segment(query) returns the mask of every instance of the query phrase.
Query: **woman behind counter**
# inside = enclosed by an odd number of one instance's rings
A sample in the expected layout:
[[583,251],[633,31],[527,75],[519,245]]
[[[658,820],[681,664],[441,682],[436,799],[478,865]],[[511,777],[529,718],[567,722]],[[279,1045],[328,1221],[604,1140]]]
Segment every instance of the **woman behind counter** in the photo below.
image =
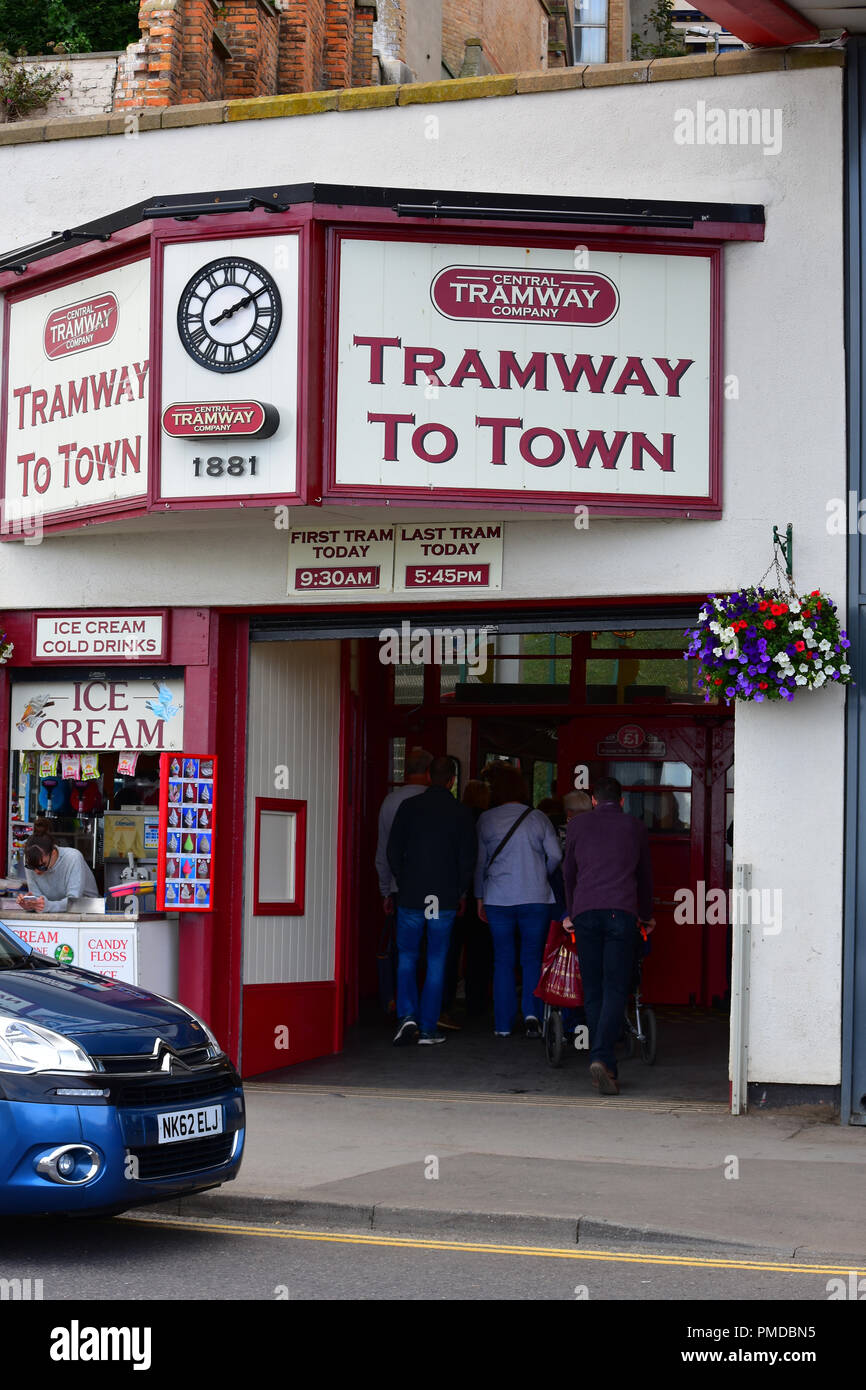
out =
[[25,872],[29,893],[17,895],[18,904],[27,911],[59,913],[67,912],[69,899],[85,897],[101,897],[94,876],[80,851],[73,848],[59,847],[45,824],[37,821],[33,833],[24,844]]

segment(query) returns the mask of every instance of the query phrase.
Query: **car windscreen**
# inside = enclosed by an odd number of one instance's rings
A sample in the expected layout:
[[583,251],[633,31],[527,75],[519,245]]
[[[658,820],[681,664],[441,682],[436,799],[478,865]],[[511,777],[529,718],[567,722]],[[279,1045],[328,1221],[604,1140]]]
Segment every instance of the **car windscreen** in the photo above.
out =
[[27,964],[30,953],[0,932],[0,970],[20,968]]

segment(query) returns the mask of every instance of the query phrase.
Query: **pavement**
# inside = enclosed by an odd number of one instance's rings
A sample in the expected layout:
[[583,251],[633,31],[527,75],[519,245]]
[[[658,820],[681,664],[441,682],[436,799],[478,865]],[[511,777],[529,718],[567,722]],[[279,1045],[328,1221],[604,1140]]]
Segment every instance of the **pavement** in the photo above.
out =
[[763,1112],[733,1118],[727,1107],[726,1019],[713,1011],[661,1010],[659,1021],[659,1062],[650,1069],[637,1059],[620,1063],[621,1096],[601,1098],[590,1088],[586,1058],[571,1050],[560,1071],[546,1065],[541,1044],[518,1037],[496,1041],[486,1027],[455,1032],[441,1048],[393,1048],[383,1025],[353,1030],[344,1053],[247,1081],[248,1137],[242,1169],[234,1183],[162,1207],[187,1216],[345,1230],[426,1233],[437,1239],[501,1239],[524,1244],[612,1244],[761,1252],[769,1258],[813,1260],[826,1257],[866,1266],[866,1130],[841,1126],[812,1110]]

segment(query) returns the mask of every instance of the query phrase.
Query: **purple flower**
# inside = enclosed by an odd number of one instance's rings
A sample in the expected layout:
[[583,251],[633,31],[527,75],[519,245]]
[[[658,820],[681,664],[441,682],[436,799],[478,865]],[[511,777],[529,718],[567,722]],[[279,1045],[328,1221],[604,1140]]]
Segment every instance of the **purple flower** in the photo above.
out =
[[731,686],[725,687],[725,694],[728,699],[732,698],[735,694],[735,687]]

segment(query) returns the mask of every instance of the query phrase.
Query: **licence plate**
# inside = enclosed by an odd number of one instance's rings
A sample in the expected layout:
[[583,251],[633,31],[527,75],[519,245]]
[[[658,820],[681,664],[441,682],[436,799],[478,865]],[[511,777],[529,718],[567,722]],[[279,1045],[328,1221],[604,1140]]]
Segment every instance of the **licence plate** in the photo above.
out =
[[173,1143],[221,1134],[224,1130],[222,1105],[215,1105],[196,1108],[184,1111],[165,1112],[157,1115],[158,1129],[158,1143]]

